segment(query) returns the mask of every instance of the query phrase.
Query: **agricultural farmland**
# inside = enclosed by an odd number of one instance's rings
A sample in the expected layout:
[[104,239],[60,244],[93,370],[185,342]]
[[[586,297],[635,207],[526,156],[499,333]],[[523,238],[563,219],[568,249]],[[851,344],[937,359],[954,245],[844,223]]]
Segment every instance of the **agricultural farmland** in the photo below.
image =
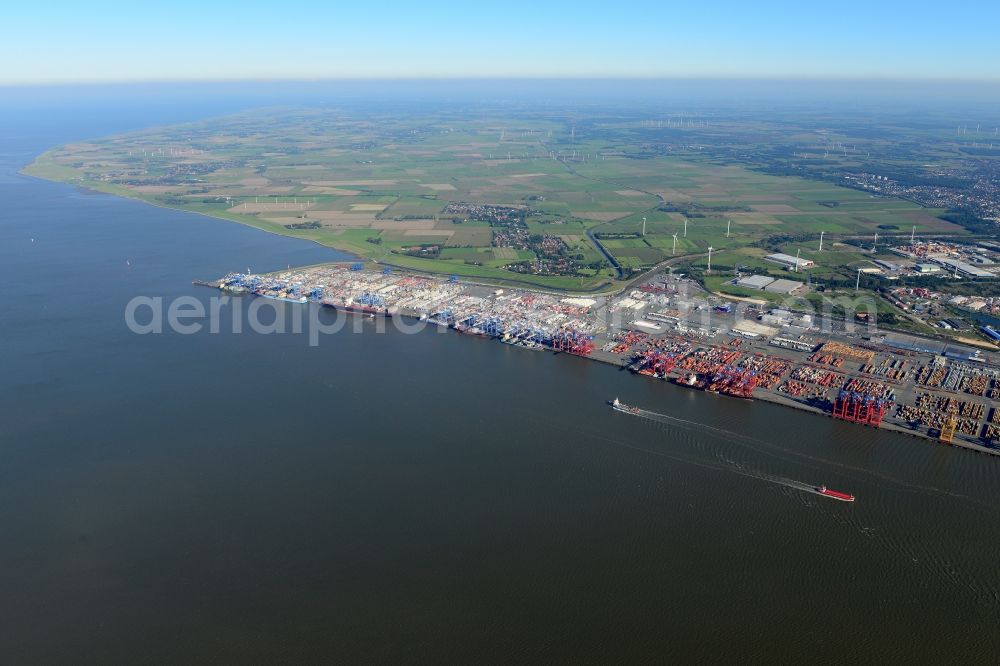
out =
[[[30,174],[247,224],[274,233],[308,239],[376,261],[424,271],[580,291],[610,287],[639,270],[675,257],[699,256],[712,245],[730,265],[762,266],[759,245],[770,242],[775,250],[799,251],[834,274],[847,274],[858,260],[857,249],[835,241],[891,229],[940,236],[963,236],[965,229],[937,217],[944,211],[800,177],[770,175],[690,150],[652,155],[633,124],[590,121],[585,131],[559,114],[499,112],[476,118],[447,113],[423,117],[352,113],[327,109],[254,111],[201,122],[154,129],[63,146],[43,154],[25,170]],[[826,231],[828,241],[820,254],[818,245],[819,231]]]

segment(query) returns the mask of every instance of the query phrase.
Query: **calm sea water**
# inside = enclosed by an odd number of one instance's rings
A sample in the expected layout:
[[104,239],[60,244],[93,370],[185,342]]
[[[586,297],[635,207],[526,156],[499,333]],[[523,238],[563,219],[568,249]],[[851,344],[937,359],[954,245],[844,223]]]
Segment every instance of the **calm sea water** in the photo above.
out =
[[[53,143],[198,116],[198,109],[135,107],[6,115],[0,140],[0,466],[0,661],[5,663],[270,662],[444,662],[931,661],[995,663],[1000,642],[1000,467],[990,458],[778,408],[683,391],[576,358],[527,352],[453,334],[343,331],[310,348],[303,335],[134,335],[125,327],[124,306],[135,295],[208,299],[215,294],[190,282],[250,266],[259,271],[338,258],[336,252],[229,224],[18,176],[16,169]],[[796,491],[788,480],[829,485],[858,495],[852,506]],[[615,396],[672,417],[645,421],[614,413],[603,404]]]

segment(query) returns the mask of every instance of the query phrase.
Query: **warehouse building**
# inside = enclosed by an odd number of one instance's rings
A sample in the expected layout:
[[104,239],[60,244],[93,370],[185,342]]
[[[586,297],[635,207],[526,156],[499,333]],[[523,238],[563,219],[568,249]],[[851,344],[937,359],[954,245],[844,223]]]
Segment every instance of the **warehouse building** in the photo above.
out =
[[746,288],[762,290],[776,280],[765,275],[753,275],[741,278],[735,282],[735,285]]
[[765,256],[765,260],[780,264],[788,268],[801,270],[815,266],[815,262],[811,260],[799,258],[783,253],[776,253]]
[[901,266],[897,263],[881,260],[873,260],[873,263],[880,268],[886,271],[891,272],[896,272],[900,270]]
[[803,282],[783,279],[779,279],[772,282],[764,288],[764,291],[771,293],[790,295],[805,287]]
[[994,274],[964,262],[951,259],[941,258],[931,259],[949,272],[957,272],[960,276],[975,278],[992,278]]

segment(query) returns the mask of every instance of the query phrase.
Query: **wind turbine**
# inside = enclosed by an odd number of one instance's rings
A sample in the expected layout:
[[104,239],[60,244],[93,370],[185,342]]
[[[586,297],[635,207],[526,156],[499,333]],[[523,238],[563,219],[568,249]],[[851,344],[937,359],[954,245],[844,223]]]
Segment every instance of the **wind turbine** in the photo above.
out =
[[859,290],[860,284],[861,273],[862,269],[860,267],[858,270],[857,276],[856,287],[855,291],[857,292]]
[[711,273],[711,260],[712,252],[714,248],[711,245],[707,248],[708,252],[708,256],[707,273]]
[[672,256],[675,255],[678,235],[675,232],[673,235],[673,239]]
[[873,246],[871,251],[873,254],[876,253],[877,241],[878,236],[875,232]]
[[914,225],[911,229],[911,240],[910,238],[911,245],[913,245],[915,240],[915,227]]
[[726,237],[728,238],[730,237],[731,219],[727,221],[727,228]]
[[819,245],[819,252],[822,252],[823,240],[823,236],[824,238],[825,231],[821,231],[821,233]]
[[684,223],[683,237],[687,238],[687,224],[688,220],[685,216]]
[[799,261],[800,249],[797,249],[795,265],[795,271],[797,274],[799,267]]
[[646,234],[646,217],[642,217],[642,236],[644,237]]

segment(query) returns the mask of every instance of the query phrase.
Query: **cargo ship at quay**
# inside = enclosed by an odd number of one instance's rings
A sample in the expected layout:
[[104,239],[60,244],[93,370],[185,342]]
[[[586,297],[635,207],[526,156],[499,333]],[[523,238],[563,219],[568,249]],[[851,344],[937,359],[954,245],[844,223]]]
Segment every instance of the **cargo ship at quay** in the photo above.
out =
[[814,413],[861,426],[881,428],[1000,456],[1000,356],[949,343],[899,334],[869,334],[865,331],[824,332],[796,317],[756,308],[732,308],[721,295],[708,293],[696,283],[675,275],[655,274],[614,295],[571,295],[491,285],[356,263],[322,265],[267,274],[236,273],[202,284],[238,294],[258,295],[294,304],[328,307],[352,316],[413,318],[475,337],[496,339],[510,346],[589,358],[628,369],[645,378],[736,399],[765,401]]
[[359,303],[353,304],[349,304],[329,302],[325,300],[319,300],[321,305],[345,312],[370,316],[375,317],[384,317],[388,315],[387,309]]

